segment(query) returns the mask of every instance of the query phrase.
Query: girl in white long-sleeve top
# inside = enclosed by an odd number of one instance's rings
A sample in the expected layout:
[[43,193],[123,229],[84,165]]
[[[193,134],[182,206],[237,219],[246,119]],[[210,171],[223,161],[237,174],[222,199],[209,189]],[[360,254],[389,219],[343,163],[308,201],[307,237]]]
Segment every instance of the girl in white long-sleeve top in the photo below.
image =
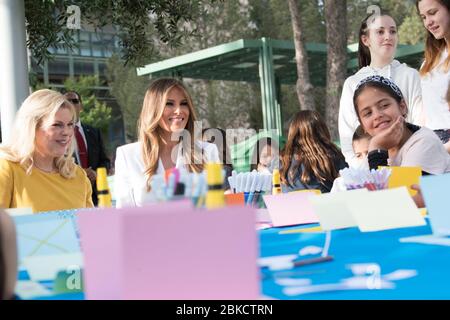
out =
[[116,207],[135,206],[141,206],[145,200],[151,199],[151,180],[154,175],[164,173],[167,169],[176,168],[181,171],[202,172],[204,163],[209,162],[219,162],[218,150],[215,145],[197,139],[194,132],[194,124],[196,117],[192,100],[185,86],[179,80],[168,78],[162,78],[153,82],[147,90],[138,124],[138,142],[125,145],[117,148],[115,166],[115,183]]
[[408,107],[408,114],[407,121],[414,124],[422,125],[424,121],[420,80],[418,71],[394,59],[395,54],[398,41],[397,28],[396,24],[393,18],[385,13],[377,16],[372,15],[363,20],[359,33],[359,40],[358,57],[360,70],[355,74],[346,79],[343,88],[340,102],[339,117],[339,131],[341,148],[347,162],[352,165],[355,160],[355,156],[352,147],[352,136],[359,124],[358,118],[355,112],[353,101],[353,96],[356,88],[359,82],[369,76],[378,75],[391,79],[401,89]]
[[450,81],[450,57],[449,53],[450,45],[450,0],[417,0],[416,6],[419,13],[427,30],[427,38],[425,48],[425,60],[420,70],[424,108],[426,115],[426,121],[425,125],[436,133],[444,144],[448,152],[450,152],[450,112],[446,100],[446,94]]

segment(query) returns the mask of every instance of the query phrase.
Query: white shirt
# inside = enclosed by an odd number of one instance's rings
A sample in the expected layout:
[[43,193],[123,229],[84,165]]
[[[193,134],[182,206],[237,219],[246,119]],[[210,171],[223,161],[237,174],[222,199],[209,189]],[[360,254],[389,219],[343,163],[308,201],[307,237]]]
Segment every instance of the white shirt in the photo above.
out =
[[446,95],[450,81],[450,72],[445,72],[443,66],[448,54],[446,49],[441,56],[439,64],[421,79],[424,109],[426,116],[425,126],[433,130],[442,129],[450,129],[450,113],[448,109],[448,104],[446,100]]
[[[74,125],[77,127],[78,127],[80,133],[85,143],[86,149],[86,151],[88,151],[88,147],[86,137],[82,126],[80,121],[79,121]],[[75,131],[74,133],[74,142],[75,140],[74,147],[75,145],[74,149],[77,163],[81,165],[81,162],[79,157],[79,153],[77,141],[75,135]]]
[[352,146],[352,137],[359,123],[353,102],[353,97],[357,86],[361,80],[373,75],[379,75],[391,79],[401,90],[408,108],[408,112],[407,121],[417,125],[422,125],[424,115],[423,114],[422,98],[420,76],[417,70],[409,67],[405,64],[401,64],[398,60],[393,60],[390,64],[380,69],[376,69],[369,66],[361,68],[357,73],[347,78],[344,83],[340,102],[339,115],[339,121],[338,123],[341,149],[348,163],[351,167],[355,158]]
[[[141,142],[137,142],[118,147],[116,151],[115,170],[114,187],[116,199],[116,207],[120,208],[130,206],[142,206],[144,203],[144,197],[147,201],[150,197],[147,193],[147,178],[141,150]],[[218,151],[216,145],[202,141],[198,141],[204,155],[205,161],[212,162],[220,162]],[[179,169],[181,174],[188,170],[184,163],[184,159],[181,154],[183,148],[178,148],[178,153],[175,167]],[[156,174],[162,174],[165,172],[161,159],[159,159],[158,166]]]

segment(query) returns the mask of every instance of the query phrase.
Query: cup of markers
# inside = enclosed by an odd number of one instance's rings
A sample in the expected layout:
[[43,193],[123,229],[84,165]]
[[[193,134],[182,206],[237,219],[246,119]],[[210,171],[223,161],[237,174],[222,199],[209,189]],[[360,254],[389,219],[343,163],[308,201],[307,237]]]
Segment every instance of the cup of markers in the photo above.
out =
[[372,169],[345,168],[339,171],[340,175],[343,179],[347,190],[361,189],[365,188],[371,191],[387,189],[388,187],[389,178],[391,174],[391,169],[384,167],[376,170]]
[[151,183],[151,190],[152,196],[148,198],[156,202],[164,202],[176,200],[184,198],[188,198],[192,200],[196,206],[199,205],[206,194],[207,188],[206,181],[206,177],[204,173],[191,173],[184,170],[182,172],[177,168],[167,169],[163,174],[153,175]]
[[[148,197],[149,201],[162,202],[172,201],[184,198],[191,199],[195,208],[202,208],[206,206],[208,190],[207,172],[194,173],[174,168],[165,171],[164,174],[154,175],[151,182],[151,191],[152,195]],[[272,193],[272,174],[260,173],[255,170],[252,172],[238,173],[234,170],[228,179],[231,191],[235,194],[242,194],[243,204],[257,208],[264,208],[265,206],[263,199],[263,195]]]
[[230,187],[233,193],[238,194],[243,192],[244,200],[244,204],[250,206],[257,208],[264,207],[264,202],[262,198],[263,194],[271,193],[272,185],[272,175],[265,173],[260,173],[255,170],[251,172],[245,172],[237,173],[234,169],[231,176],[228,179]]
[[[215,185],[213,191],[208,184],[207,170],[200,173],[189,172],[185,170],[180,170],[176,168],[172,168],[165,171],[163,175],[162,174],[153,176],[151,184],[152,186],[153,198],[158,202],[172,201],[182,199],[191,199],[195,208],[199,208],[208,207],[208,201],[208,192],[211,197],[211,191],[217,193],[221,192],[223,197],[223,176],[225,175],[225,171],[220,168],[221,172],[217,174],[218,176],[219,185]],[[221,206],[218,203],[217,206]]]

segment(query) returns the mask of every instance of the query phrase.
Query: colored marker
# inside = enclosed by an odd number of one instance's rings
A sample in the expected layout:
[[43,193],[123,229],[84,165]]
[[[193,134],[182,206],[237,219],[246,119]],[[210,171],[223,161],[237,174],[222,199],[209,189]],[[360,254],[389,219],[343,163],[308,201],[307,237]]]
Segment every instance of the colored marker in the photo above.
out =
[[206,201],[205,199],[206,208],[210,209],[219,208],[225,206],[225,199],[224,195],[223,184],[222,165],[219,163],[207,163],[206,166],[207,180],[208,190],[206,194]]
[[281,185],[280,173],[278,169],[274,169],[273,171],[272,182],[273,187],[272,190],[272,194],[282,194]]
[[97,169],[97,177],[96,182],[98,198],[98,207],[104,208],[111,207],[111,194],[110,194],[108,185],[107,178],[106,168],[102,167],[98,168]]

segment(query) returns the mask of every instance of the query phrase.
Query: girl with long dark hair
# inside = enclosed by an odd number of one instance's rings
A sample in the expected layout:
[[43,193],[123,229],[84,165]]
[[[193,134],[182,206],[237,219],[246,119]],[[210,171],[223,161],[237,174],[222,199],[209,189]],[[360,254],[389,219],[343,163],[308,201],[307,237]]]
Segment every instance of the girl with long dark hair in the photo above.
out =
[[341,151],[337,148],[331,140],[330,133],[325,123],[319,113],[315,111],[300,111],[294,117],[290,125],[288,135],[287,142],[281,156],[281,168],[280,172],[283,189],[287,191],[292,191],[306,189],[318,189],[322,192],[330,192],[334,181],[338,176],[340,170],[348,166]]

